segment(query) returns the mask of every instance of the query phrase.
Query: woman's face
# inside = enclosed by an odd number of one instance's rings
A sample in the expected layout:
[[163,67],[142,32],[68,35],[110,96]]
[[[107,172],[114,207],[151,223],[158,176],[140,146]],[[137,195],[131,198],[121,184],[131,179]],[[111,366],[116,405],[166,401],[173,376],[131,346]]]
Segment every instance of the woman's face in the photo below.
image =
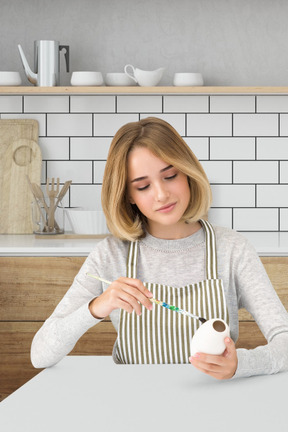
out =
[[177,238],[182,236],[186,230],[187,225],[184,221],[180,221],[190,201],[190,191],[187,176],[172,166],[157,157],[146,148],[140,147],[136,147],[128,154],[128,191],[131,204],[136,204],[138,208],[147,219],[149,232],[155,237],[168,238]]

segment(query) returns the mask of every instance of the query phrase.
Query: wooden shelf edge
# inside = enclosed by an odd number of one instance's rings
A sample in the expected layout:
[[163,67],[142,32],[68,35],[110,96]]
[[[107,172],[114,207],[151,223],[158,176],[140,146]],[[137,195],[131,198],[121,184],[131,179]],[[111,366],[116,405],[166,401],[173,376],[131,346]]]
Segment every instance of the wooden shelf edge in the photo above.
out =
[[81,87],[67,86],[44,87],[26,86],[4,87],[6,86],[0,87],[0,94],[267,94],[284,93],[288,94],[288,87],[256,86],[208,86],[190,87],[160,86],[150,87],[130,86],[126,87],[108,86]]

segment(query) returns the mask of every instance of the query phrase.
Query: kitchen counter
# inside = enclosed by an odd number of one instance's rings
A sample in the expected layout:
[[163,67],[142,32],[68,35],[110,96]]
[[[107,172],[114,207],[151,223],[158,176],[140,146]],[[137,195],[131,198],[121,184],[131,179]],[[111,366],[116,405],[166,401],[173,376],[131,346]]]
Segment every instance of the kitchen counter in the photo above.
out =
[[[33,235],[0,235],[0,256],[86,256],[92,251],[96,243],[102,239],[89,239],[85,238],[73,239],[57,239],[56,236],[52,239],[41,239],[37,238]],[[288,256],[288,232],[241,232],[254,246],[260,256]]]
[[116,365],[110,356],[68,356],[56,365],[43,371],[3,401],[0,406],[0,429],[4,432],[49,432],[53,430],[78,431],[102,430],[124,432],[171,431],[199,430],[203,432],[213,431],[218,432],[230,429],[236,432],[257,430],[268,432],[275,429],[279,432],[287,431],[287,404],[285,396],[285,390],[288,383],[288,373],[222,381],[216,380],[198,371],[190,365]]

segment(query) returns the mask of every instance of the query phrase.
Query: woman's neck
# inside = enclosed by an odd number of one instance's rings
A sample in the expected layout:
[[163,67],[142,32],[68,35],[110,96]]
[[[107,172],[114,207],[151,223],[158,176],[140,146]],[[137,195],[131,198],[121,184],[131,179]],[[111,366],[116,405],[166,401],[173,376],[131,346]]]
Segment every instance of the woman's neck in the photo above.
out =
[[162,239],[170,240],[174,240],[188,237],[198,231],[201,227],[200,222],[194,222],[190,224],[183,222],[173,226],[156,225],[150,226],[148,224],[148,232],[154,237]]

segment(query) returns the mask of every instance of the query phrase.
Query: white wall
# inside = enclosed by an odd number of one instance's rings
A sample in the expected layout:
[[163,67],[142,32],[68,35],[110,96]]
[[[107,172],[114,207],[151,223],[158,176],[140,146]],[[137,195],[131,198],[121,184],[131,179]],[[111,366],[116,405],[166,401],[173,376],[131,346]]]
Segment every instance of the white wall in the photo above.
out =
[[43,159],[42,184],[46,183],[46,177],[60,177],[61,183],[72,178],[73,183],[64,205],[74,207],[81,206],[92,209],[101,209],[100,197],[103,172],[109,147],[113,136],[118,128],[129,121],[134,121],[151,115],[163,118],[173,125],[184,138],[203,165],[211,184],[213,193],[213,203],[210,215],[211,222],[244,231],[288,231],[288,95],[110,95],[28,95],[22,96],[0,95],[0,115],[1,119],[20,118],[32,118],[38,120],[40,128],[39,139]]
[[[288,29],[287,24],[288,2],[283,0],[111,0],[0,0],[0,70],[21,70],[23,82],[27,85],[16,44],[21,43],[33,68],[33,41],[37,39],[54,39],[71,46],[71,70],[98,70],[104,73],[122,71],[125,64],[131,63],[143,69],[150,70],[163,66],[166,70],[162,83],[171,85],[174,72],[185,71],[202,72],[206,85],[288,85],[288,55],[287,51]],[[62,72],[62,84],[70,83],[70,75]]]

